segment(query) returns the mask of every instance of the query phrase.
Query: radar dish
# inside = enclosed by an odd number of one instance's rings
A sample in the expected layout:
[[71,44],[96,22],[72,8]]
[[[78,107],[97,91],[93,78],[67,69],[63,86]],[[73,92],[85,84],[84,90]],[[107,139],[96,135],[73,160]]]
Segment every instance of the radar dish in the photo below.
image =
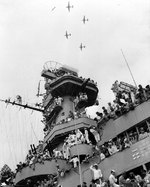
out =
[[54,61],[49,61],[45,62],[45,63],[43,67],[44,70],[48,70],[54,73],[56,73],[57,72],[59,68],[63,66],[61,63]]

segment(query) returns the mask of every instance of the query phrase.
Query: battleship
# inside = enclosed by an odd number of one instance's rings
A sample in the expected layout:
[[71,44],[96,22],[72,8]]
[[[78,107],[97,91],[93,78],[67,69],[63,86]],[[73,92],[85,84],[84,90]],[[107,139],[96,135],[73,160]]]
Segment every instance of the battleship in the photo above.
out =
[[[144,89],[140,84],[138,87],[123,82],[115,81],[111,88],[114,93],[114,101],[108,103],[108,106],[102,107],[102,112],[96,112],[96,116],[93,120],[86,112],[86,108],[95,105],[99,105],[97,83],[89,78],[86,79],[78,75],[78,71],[74,68],[51,61],[45,63],[41,75],[44,79],[45,83],[45,93],[40,95],[44,98],[39,106],[33,107],[22,103],[19,95],[17,101],[1,100],[9,104],[16,105],[43,113],[43,118],[42,122],[44,125],[43,134],[44,132],[44,139],[40,141],[38,146],[32,145],[27,155],[25,160],[17,164],[16,172],[12,174],[13,177],[8,176],[6,180],[1,171],[1,181],[8,181],[8,186],[39,186],[66,187],[113,186],[110,180],[110,176],[113,172],[116,180],[116,186],[119,185],[119,177],[126,172],[129,186],[133,186],[129,176],[132,172],[138,178],[137,181],[138,186],[148,186],[150,181],[143,182],[149,173],[150,165],[150,138],[149,134],[150,130],[150,88],[148,84]],[[102,171],[99,177],[95,179],[95,170]],[[10,169],[5,166],[4,170],[11,174]],[[40,96],[39,91],[37,96]]]

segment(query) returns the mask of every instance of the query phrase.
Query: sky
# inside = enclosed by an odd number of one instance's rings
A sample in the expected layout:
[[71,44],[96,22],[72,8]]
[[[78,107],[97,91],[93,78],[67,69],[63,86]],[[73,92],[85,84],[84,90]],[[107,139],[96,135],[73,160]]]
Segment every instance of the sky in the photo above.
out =
[[[12,101],[17,95],[21,95],[25,103],[32,104],[42,99],[36,97],[39,80],[43,80],[41,74],[45,61],[55,61],[75,68],[79,70],[79,75],[86,78],[91,78],[97,82],[99,90],[99,99],[100,105],[89,108],[88,113],[94,117],[96,110],[101,111],[101,106],[107,106],[108,102],[113,100],[114,96],[111,90],[111,87],[115,80],[123,81],[132,84],[134,84],[131,76],[120,49],[122,49],[133,74],[136,83],[145,86],[150,83],[149,69],[150,65],[150,0],[70,0],[70,4],[73,5],[69,13],[66,7],[69,0],[0,0],[0,99],[6,99],[11,96]],[[6,162],[13,170],[18,162],[24,160],[31,143],[37,144],[38,140],[43,138],[43,124],[41,123],[42,117],[40,113],[18,108],[1,102],[0,105],[0,150],[0,169]],[[83,15],[90,20],[85,24],[82,23]],[[64,35],[66,31],[72,35],[67,40]],[[82,51],[78,48],[82,42],[86,47]]]

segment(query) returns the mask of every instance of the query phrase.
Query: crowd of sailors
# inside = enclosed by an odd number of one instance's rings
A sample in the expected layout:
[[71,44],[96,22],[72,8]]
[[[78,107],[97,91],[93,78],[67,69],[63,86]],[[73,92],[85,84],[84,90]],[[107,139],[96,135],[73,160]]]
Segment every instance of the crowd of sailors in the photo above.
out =
[[[55,74],[57,76],[52,80],[47,78],[46,81],[45,88],[46,90],[49,86],[49,85],[58,80],[62,78],[60,77],[64,77],[69,75],[80,78],[83,82],[87,80],[81,76],[79,77],[76,73],[68,72],[70,71],[66,72],[62,73],[63,74],[58,74],[57,72],[49,70],[51,72]],[[98,85],[96,84],[98,83],[93,80],[89,78],[88,81],[89,82],[93,84]]]
[[[20,162],[17,166],[16,172],[21,172],[23,168],[28,166],[34,170],[35,170],[35,164],[37,163],[44,164],[45,160],[59,159],[63,159],[72,164],[73,168],[77,167],[80,161],[77,155],[71,157],[70,152],[71,147],[80,144],[86,144],[90,145],[94,148],[92,153],[100,156],[100,160],[102,161],[106,158],[118,152],[128,148],[133,144],[149,136],[150,129],[149,124],[146,120],[144,126],[135,126],[130,130],[123,132],[107,142],[100,144],[100,140],[101,138],[98,129],[100,127],[99,124],[102,124],[110,119],[115,119],[133,109],[138,105],[150,99],[150,87],[148,84],[144,89],[140,84],[136,92],[131,91],[127,92],[121,90],[116,93],[116,97],[112,105],[109,101],[107,109],[105,107],[101,107],[103,112],[96,112],[97,116],[94,120],[96,121],[98,125],[97,127],[93,127],[81,129],[78,129],[70,133],[64,140],[62,147],[58,149],[59,148],[52,149],[50,143],[47,142],[47,148],[43,151],[43,141],[39,141],[39,145],[37,147],[33,144],[26,157],[25,162]],[[93,179],[89,187],[103,187],[107,186],[114,187],[128,187],[132,186],[137,187],[141,187],[150,186],[150,173],[145,171],[144,170],[141,176],[135,176],[133,172],[126,175],[125,171],[117,180],[116,175],[114,170],[111,171],[109,178],[109,180],[105,181],[99,168],[97,164],[94,165],[89,168],[93,171]],[[36,187],[57,186],[61,186],[55,181],[52,182],[51,176],[49,176],[41,181],[37,181],[34,185]],[[85,117],[86,115],[85,110],[82,114],[76,111],[74,113],[70,111],[68,117],[64,120],[59,122],[57,125],[59,125],[81,117]],[[82,93],[74,100],[75,106],[81,100],[88,100],[86,93]],[[55,105],[62,105],[63,99],[60,97],[55,98]],[[88,162],[91,156],[87,155],[83,161]],[[94,143],[91,137],[91,133],[94,138]],[[87,186],[85,182],[82,186],[83,187]],[[27,182],[30,183],[30,180]]]
[[61,187],[63,186],[59,184],[57,179],[57,175],[47,175],[42,178],[44,179],[38,179],[35,181],[33,181],[30,179],[27,180],[26,185],[28,187]]
[[117,177],[117,173],[116,171],[112,169],[110,172],[109,178],[106,180],[104,180],[103,175],[101,170],[96,163],[95,164],[90,166],[91,171],[92,169],[93,175],[92,180],[90,186],[91,187],[149,187],[150,185],[150,170],[146,171],[146,170],[142,169],[137,173],[138,172],[128,171],[129,172],[124,171],[121,175]]
[[[68,161],[72,164],[74,168],[78,166],[79,160],[77,156],[74,156],[70,157],[70,148],[75,145],[79,144],[83,144],[85,143],[91,145],[93,145],[93,143],[90,139],[89,137],[89,133],[92,133],[95,139],[95,143],[94,144],[96,154],[100,154],[101,161],[110,156],[129,147],[133,144],[149,136],[149,122],[148,124],[147,120],[143,126],[136,126],[130,130],[122,133],[116,137],[115,137],[102,145],[99,144],[100,140],[100,136],[98,132],[96,127],[90,127],[89,129],[85,128],[81,130],[79,129],[70,133],[64,140],[64,143],[61,150],[57,148],[56,147],[53,151],[49,148],[45,149],[46,150],[37,152],[38,148],[42,147],[43,143],[44,142],[40,141],[38,146],[35,149],[35,145],[31,145],[31,149],[28,154],[24,163],[20,162],[17,166],[17,171],[21,171],[24,167],[28,166],[32,168],[34,171],[35,167],[35,163],[39,163],[44,164],[44,160],[50,160],[54,158],[64,159]],[[70,111],[70,116],[71,120],[75,118],[74,117]],[[85,158],[85,160],[89,160],[89,155]]]
[[[44,164],[45,159],[46,160],[59,159],[65,160],[69,163],[71,163],[73,168],[79,167],[78,166],[80,161],[77,155],[72,156],[70,155],[70,151],[71,147],[76,145],[79,144],[86,144],[90,145],[94,148],[93,151],[93,155],[96,154],[100,156],[100,160],[102,161],[106,158],[118,152],[130,147],[130,146],[136,142],[141,140],[149,136],[148,123],[147,125],[146,121],[144,126],[137,127],[129,132],[128,133],[124,133],[116,137],[115,137],[102,145],[99,144],[100,140],[100,137],[98,132],[97,132],[95,127],[91,127],[90,129],[85,128],[81,130],[79,129],[76,130],[71,132],[64,140],[63,144],[61,148],[56,148],[52,150],[50,144],[49,146],[49,142],[47,145],[47,149],[43,150],[42,145],[43,147],[43,143],[44,142],[40,141],[38,146],[31,145],[31,149],[28,154],[24,163],[20,162],[17,166],[17,172],[21,172],[21,170],[25,167],[29,166],[31,169],[35,170],[35,164],[37,163]],[[85,159],[80,164],[87,162],[89,163],[90,156],[86,155]],[[93,145],[93,141],[91,138],[91,134],[93,135],[94,139],[94,144],[96,145]],[[139,131],[135,133],[135,129]]]
[[115,119],[125,114],[131,110],[134,110],[135,107],[140,104],[150,99],[150,87],[148,84],[144,89],[141,84],[140,86],[139,84],[138,89],[134,90],[136,91],[132,91],[118,90],[115,94],[115,101],[114,99],[113,103],[109,102],[107,107],[102,106],[102,112],[97,112],[97,117],[94,119],[100,124],[101,124],[109,120],[110,119]]
[[134,126],[131,130],[126,130],[128,131],[123,132],[112,139],[111,139],[103,144],[99,146],[96,146],[96,148],[100,154],[101,160],[104,160],[105,158],[110,156],[120,151],[122,151],[127,148],[128,148],[133,144],[149,136],[150,131],[149,128],[149,123],[148,121],[144,121],[142,126],[140,125],[139,127],[138,125]]
[[[75,111],[73,112],[71,111],[70,110],[68,116],[64,119],[61,120],[55,124],[51,124],[50,126],[46,125],[46,122],[45,124],[46,121],[41,121],[44,122],[45,126],[43,130],[44,132],[44,136],[46,137],[49,133],[54,127],[54,126],[61,125],[65,123],[67,123],[75,119],[78,119],[84,117],[88,117],[89,119],[89,116],[87,115],[85,110],[81,111],[83,112]],[[64,112],[62,112],[62,117],[64,114]]]
[[[108,103],[107,107],[102,106],[102,112],[96,112],[96,116],[97,115],[94,119],[99,125],[102,125],[106,122],[111,119],[115,119],[123,115],[132,110],[138,105],[150,99],[150,87],[148,84],[144,89],[141,84],[140,86],[139,84],[138,89],[137,89],[133,91],[118,90],[115,94],[115,100],[113,100],[113,103],[109,102]],[[68,122],[72,120],[77,119],[81,117],[90,117],[86,114],[85,109],[83,112],[79,112],[78,110],[73,111],[75,112],[70,111],[68,117],[65,118],[67,119],[63,119],[57,123],[55,125],[60,125]],[[88,99],[87,94],[85,93],[80,92],[78,96],[75,97],[73,101],[74,103],[75,108],[76,108],[79,102],[82,101],[86,102]],[[63,99],[60,97],[56,98],[55,97],[53,107],[50,107],[50,111],[49,111],[44,115],[47,116],[57,105],[62,106]],[[48,128],[47,124],[44,129],[44,132],[45,136],[53,129],[54,125],[49,126]],[[95,103],[98,104],[98,102]]]
[[[85,128],[81,131],[80,129],[75,129],[77,130],[73,131],[65,137],[63,144],[58,150],[57,146],[55,149],[52,149],[52,145],[51,144],[47,142],[47,147],[44,151],[43,148],[43,141],[39,141],[39,144],[36,148],[34,144],[29,146],[32,148],[29,151],[27,155],[24,163],[20,162],[17,166],[17,172],[22,170],[24,167],[28,166],[35,170],[35,164],[38,163],[44,164],[45,159],[46,160],[50,160],[54,158],[64,159],[68,161],[73,164],[73,168],[77,166],[78,159],[76,156],[72,156],[71,158],[70,152],[70,148],[73,146],[81,144],[87,144],[92,145],[92,142],[89,136],[89,134],[93,136],[94,140],[94,144],[96,144],[100,141],[100,137],[98,132],[96,131],[95,127],[90,127],[89,129]],[[85,160],[88,158],[88,154],[87,157],[86,156]]]
[[[150,185],[150,170],[146,170],[143,168],[139,169],[137,173],[137,171],[127,171],[129,172],[124,171],[121,175],[118,176],[117,173],[118,172],[113,169],[110,169],[110,173],[108,178],[106,180],[103,176],[103,173],[99,167],[97,163],[94,164],[90,166],[90,167],[92,178],[91,182],[88,186],[87,184],[84,180],[81,186],[81,184],[77,185],[77,187],[149,187]],[[63,187],[58,181],[58,177],[55,173],[55,175],[49,174],[51,175],[47,175],[43,176],[40,180],[39,178],[35,180],[36,179],[30,180],[32,179],[27,179],[26,184],[21,186],[32,187]],[[14,186],[12,182],[9,186]]]

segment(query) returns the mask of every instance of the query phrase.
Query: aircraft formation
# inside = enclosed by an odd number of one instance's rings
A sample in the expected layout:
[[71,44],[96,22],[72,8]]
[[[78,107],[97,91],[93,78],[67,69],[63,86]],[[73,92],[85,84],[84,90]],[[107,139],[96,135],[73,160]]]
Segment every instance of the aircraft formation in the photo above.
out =
[[[66,7],[68,10],[69,13],[72,7],[73,9],[73,5],[70,4],[70,2],[68,2],[68,5]],[[89,21],[84,15],[82,21],[84,25],[87,21]],[[86,46],[81,43],[79,47],[81,51],[86,47]],[[68,37],[71,36],[71,33],[68,33],[67,30],[65,35],[66,39],[70,38]]]
[[[73,7],[74,9],[74,6],[70,4],[70,3],[69,1],[66,7],[68,10],[69,13]],[[66,31],[64,36],[67,38],[65,39],[69,39],[71,37],[71,33],[68,33],[68,31]],[[84,15],[82,20],[80,20],[84,23],[82,24],[87,24],[85,23],[89,21]],[[81,51],[86,47],[86,46],[81,43],[79,47]],[[53,11],[57,8],[55,7],[54,7],[50,10]]]

